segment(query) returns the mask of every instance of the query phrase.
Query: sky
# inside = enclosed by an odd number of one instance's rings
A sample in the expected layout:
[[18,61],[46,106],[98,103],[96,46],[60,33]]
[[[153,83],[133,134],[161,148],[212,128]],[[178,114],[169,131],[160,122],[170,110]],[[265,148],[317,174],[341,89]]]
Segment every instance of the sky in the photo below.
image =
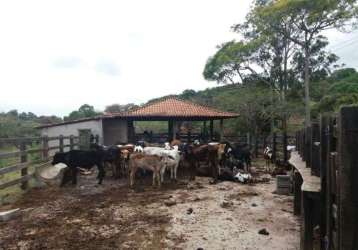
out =
[[[215,82],[207,82],[202,75],[206,60],[215,53],[217,45],[230,40],[240,38],[229,29],[233,24],[242,22],[249,9],[251,1],[247,0],[115,0],[13,0],[0,2],[0,112],[15,109],[40,115],[53,115],[64,116],[86,103],[94,106],[96,110],[102,110],[109,104],[143,103],[150,99],[169,94],[178,94],[187,89],[199,90],[216,86]],[[358,53],[354,48],[358,41],[358,32],[347,34],[330,31],[327,35],[331,43],[330,48],[334,49],[348,67],[358,67]]]

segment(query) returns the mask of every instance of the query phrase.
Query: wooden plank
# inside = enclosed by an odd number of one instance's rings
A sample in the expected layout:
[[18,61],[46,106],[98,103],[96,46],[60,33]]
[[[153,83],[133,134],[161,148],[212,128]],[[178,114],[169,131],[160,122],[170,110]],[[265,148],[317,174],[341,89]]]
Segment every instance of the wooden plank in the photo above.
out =
[[307,192],[311,192],[316,193],[321,191],[321,181],[319,177],[311,175],[311,170],[305,166],[305,162],[301,160],[300,156],[298,155],[297,151],[293,151],[295,152],[291,152],[291,158],[289,159],[289,163],[299,172],[303,180],[303,184],[302,185],[301,190]]
[[301,193],[301,189],[302,183],[303,181],[301,176],[299,172],[297,171],[298,170],[294,171],[294,186],[293,184],[294,190],[294,215],[300,215],[301,213],[301,197],[302,197]]
[[332,250],[332,224],[331,211],[332,207],[331,206],[332,202],[331,181],[331,172],[330,157],[330,153],[332,149],[331,145],[332,143],[332,125],[333,121],[330,116],[326,115],[321,116],[320,131],[321,135],[321,183],[322,181],[321,187],[323,192],[321,193],[322,205],[321,203],[322,211],[322,223],[324,223],[325,228],[324,233],[328,241],[326,247],[327,250]]
[[[21,155],[20,160],[21,163],[26,163],[27,161],[27,156],[26,147],[27,147],[25,142],[22,142],[20,146]],[[28,168],[26,167],[21,169],[21,176],[23,177],[28,175]],[[23,190],[27,189],[28,185],[28,181],[26,180],[25,179],[22,183],[21,187]]]
[[53,147],[49,147],[48,150],[60,149],[59,148],[61,147],[57,146],[51,146]]
[[18,157],[21,155],[21,151],[12,151],[14,152],[9,152],[1,153],[0,155],[0,159],[4,159]]
[[20,170],[27,167],[28,165],[28,163],[26,162],[18,164],[12,166],[0,168],[0,175],[4,175],[4,174]]
[[28,174],[30,175],[23,176],[17,179],[13,180],[10,181],[2,184],[0,184],[0,190],[17,184],[26,182],[32,178],[33,176],[33,174]]
[[320,135],[319,124],[317,123],[312,123],[311,126],[311,140],[310,144],[311,148],[310,147],[311,155],[311,160],[310,158],[311,166],[311,171],[312,175],[318,176],[319,178],[320,174],[320,156],[319,152],[320,146]]
[[37,148],[39,149],[30,149],[26,150],[26,153],[34,153],[41,152],[44,150],[41,148]]
[[0,143],[17,143],[33,141],[40,141],[41,139],[41,137],[27,137],[21,138],[22,137],[18,138],[0,138]]
[[306,153],[305,156],[306,167],[311,168],[311,153],[312,155],[311,146],[311,141],[312,127],[307,127],[306,130],[305,144],[304,147]]
[[314,201],[309,197],[309,193],[307,192],[302,192],[302,205],[301,212],[302,210],[301,217],[301,243],[300,249],[303,250],[313,250],[313,238],[314,216]]

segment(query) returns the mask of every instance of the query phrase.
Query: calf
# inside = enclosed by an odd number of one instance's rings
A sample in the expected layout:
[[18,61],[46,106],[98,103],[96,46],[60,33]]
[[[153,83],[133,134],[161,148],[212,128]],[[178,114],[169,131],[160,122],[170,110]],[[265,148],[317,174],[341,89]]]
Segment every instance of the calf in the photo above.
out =
[[157,147],[145,147],[143,151],[144,151],[145,154],[150,155],[164,156],[169,158],[164,166],[161,170],[161,182],[164,182],[164,176],[166,168],[170,169],[171,175],[171,180],[176,180],[177,178],[177,170],[179,165],[180,159],[180,153],[178,149],[178,146],[173,146],[172,149],[168,149],[168,145],[167,143],[165,148]]
[[129,158],[131,154],[132,153],[134,152],[134,148],[135,146],[131,144],[126,144],[128,145],[117,145],[117,146],[120,150],[120,169],[118,169],[119,173],[119,175],[123,176],[127,176],[128,175],[129,163]]
[[166,161],[165,157],[156,155],[146,155],[142,153],[133,153],[130,157],[129,164],[130,180],[129,178],[130,187],[133,187],[135,175],[139,167],[140,168],[144,170],[149,170],[153,172],[153,186],[157,183],[159,187],[161,186],[160,173],[161,169],[163,168],[166,163]]
[[52,165],[59,164],[57,163],[62,163],[67,164],[68,168],[64,174],[64,176],[62,180],[61,185],[62,187],[67,181],[67,177],[70,173],[72,177],[72,184],[76,185],[77,181],[77,176],[78,168],[91,169],[95,164],[99,170],[97,178],[99,180],[98,184],[102,184],[103,179],[105,175],[105,171],[103,165],[104,160],[104,156],[102,152],[93,150],[88,151],[80,150],[72,150],[65,153],[56,153],[53,158]]
[[270,167],[272,160],[273,153],[271,148],[268,146],[264,149],[263,156],[264,157],[266,164],[266,172],[270,172]]

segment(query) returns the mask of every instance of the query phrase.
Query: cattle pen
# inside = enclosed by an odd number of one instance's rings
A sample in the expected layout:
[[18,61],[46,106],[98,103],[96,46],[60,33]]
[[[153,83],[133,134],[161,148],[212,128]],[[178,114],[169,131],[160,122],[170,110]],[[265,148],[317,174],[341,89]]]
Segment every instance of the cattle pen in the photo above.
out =
[[[20,209],[20,214],[11,220],[0,222],[0,249],[160,249],[288,249],[293,250],[298,248],[300,220],[292,213],[294,201],[291,195],[282,195],[276,192],[277,185],[275,176],[270,175],[259,153],[269,144],[273,148],[278,161],[285,153],[285,137],[274,134],[270,138],[262,137],[252,138],[248,135],[242,136],[224,134],[222,129],[221,140],[249,145],[253,153],[252,172],[252,181],[248,183],[222,181],[216,184],[207,176],[197,176],[195,180],[189,180],[185,174],[185,166],[180,166],[177,183],[167,180],[160,189],[149,186],[150,179],[142,177],[135,188],[129,188],[127,178],[116,179],[107,175],[102,185],[96,184],[95,171],[79,176],[78,185],[61,187],[41,184],[41,179],[37,179],[37,170],[48,165],[55,152],[66,152],[73,149],[88,149],[88,144],[92,140],[99,144],[105,142],[102,134],[77,133],[54,136],[43,135],[35,138],[16,138],[0,140],[0,144],[10,146],[11,151],[0,153],[0,158],[5,160],[0,170],[0,176],[6,176],[0,180],[0,192],[19,184],[27,192],[16,200],[10,202],[6,199],[1,200],[2,204],[1,210]],[[174,125],[168,121],[169,135],[179,134],[182,140],[190,143],[192,135],[175,133],[171,129]],[[213,140],[213,125],[208,133]],[[213,117],[195,117],[199,119],[213,119]],[[9,174],[13,179],[9,180],[5,177]],[[288,137],[292,144],[294,138]],[[179,119],[191,119],[186,116]],[[75,131],[71,125],[70,131]],[[157,115],[152,119],[159,119]],[[34,181],[39,183],[30,184]]]

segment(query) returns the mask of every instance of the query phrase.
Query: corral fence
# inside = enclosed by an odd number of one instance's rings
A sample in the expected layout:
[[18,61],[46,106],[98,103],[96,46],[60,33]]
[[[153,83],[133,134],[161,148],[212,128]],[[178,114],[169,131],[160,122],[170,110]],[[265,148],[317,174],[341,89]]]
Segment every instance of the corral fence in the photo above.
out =
[[[308,127],[297,132],[296,137],[296,146],[301,159],[295,161],[294,188],[295,199],[294,200],[294,213],[302,215],[301,242],[301,249],[314,249],[315,243],[314,234],[314,230],[318,225],[320,234],[319,239],[320,249],[338,250],[353,249],[358,249],[358,107],[342,107],[337,115],[321,115],[319,122],[314,122]],[[309,176],[302,174],[307,168]],[[298,166],[302,163],[303,169]],[[318,184],[317,190],[313,187]],[[314,181],[315,177],[318,181]]]
[[[0,170],[0,190],[19,184],[21,184],[21,189],[27,189],[30,178],[35,177],[36,168],[38,169],[49,164],[50,160],[56,151],[63,152],[74,149],[80,146],[79,141],[79,137],[73,136],[63,136],[61,135],[56,137],[49,137],[45,136],[41,137],[13,138],[0,138],[0,145],[2,145],[0,153],[0,159],[1,163]],[[14,174],[17,178],[8,179],[4,176]],[[31,168],[32,173],[29,172]],[[17,173],[19,173],[19,178],[17,174]]]
[[[274,133],[270,135],[264,135],[255,137],[248,134],[243,135],[225,134],[222,141],[228,141],[234,143],[245,144],[249,145],[254,157],[258,157],[259,154],[263,152],[263,151],[266,146],[271,146],[273,153],[273,162],[277,159],[285,160],[284,159],[286,145],[295,145],[296,142],[296,138],[294,134],[285,136],[277,133]],[[168,133],[136,133],[135,137],[135,141],[143,140],[152,143],[157,143],[162,144],[168,141]],[[175,136],[183,142],[192,142],[197,139],[203,142],[207,142],[212,141],[208,134],[206,136],[201,133],[179,133]]]

